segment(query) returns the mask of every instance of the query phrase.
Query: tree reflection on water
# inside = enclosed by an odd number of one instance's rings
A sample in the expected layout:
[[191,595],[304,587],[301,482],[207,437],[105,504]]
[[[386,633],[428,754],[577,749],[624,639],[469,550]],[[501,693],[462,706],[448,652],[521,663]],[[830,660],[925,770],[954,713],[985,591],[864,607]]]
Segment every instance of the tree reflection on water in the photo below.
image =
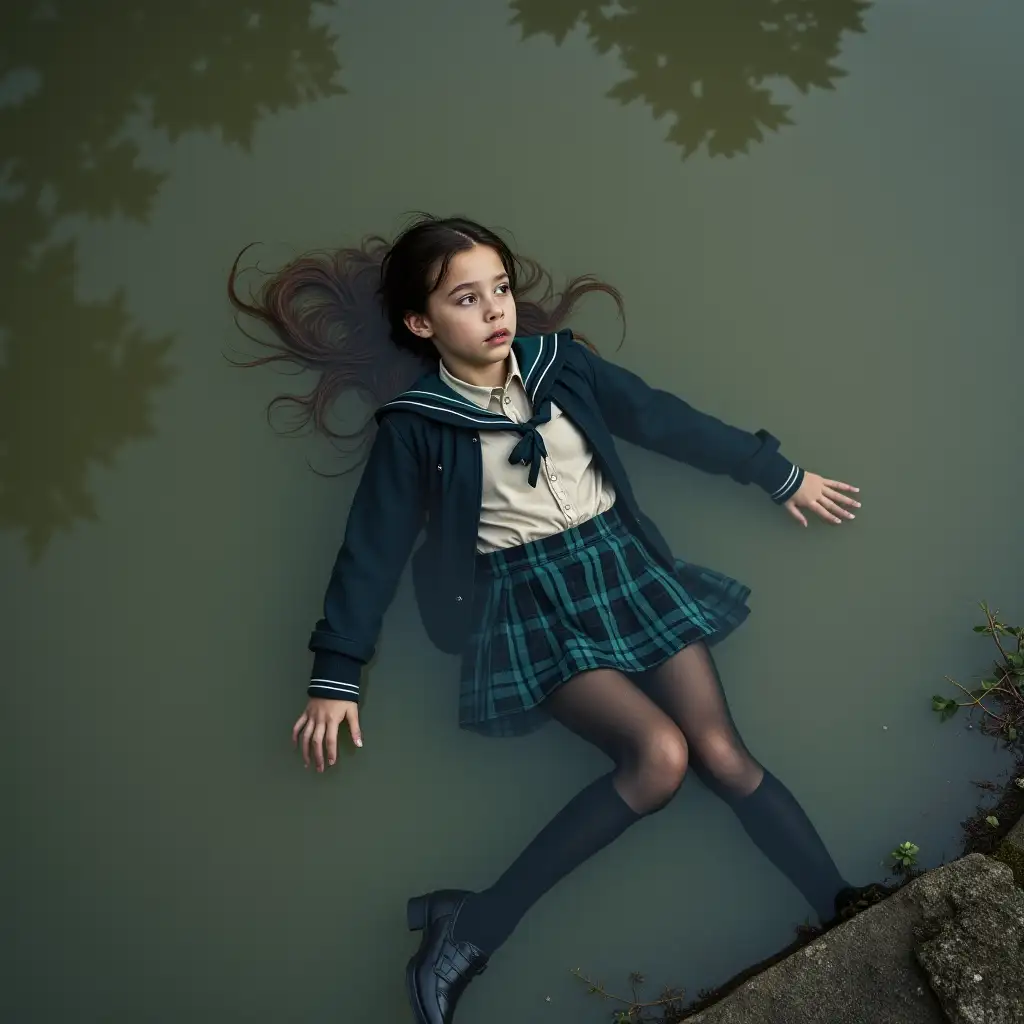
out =
[[173,140],[195,131],[217,131],[226,143],[248,148],[261,116],[344,91],[335,81],[339,68],[331,33],[310,21],[314,4],[300,0],[185,0],[172,4],[150,0],[109,0],[97,3],[51,0],[47,3],[2,5],[0,27],[0,309],[0,528],[19,533],[35,563],[57,533],[98,515],[88,479],[92,466],[110,466],[124,444],[153,434],[152,399],[174,376],[168,356],[174,339],[150,337],[133,322],[122,291],[98,302],[79,297],[76,242],[67,240],[68,226],[122,217],[145,223],[166,174],[143,164],[129,127],[138,118]]
[[675,115],[667,137],[687,158],[704,145],[710,155],[732,156],[746,151],[751,143],[763,141],[766,133],[791,124],[790,106],[776,99],[769,83],[784,79],[804,94],[813,88],[832,89],[845,73],[835,63],[844,33],[864,31],[864,16],[871,4],[863,0],[622,0],[618,4],[599,0],[512,0],[513,18],[525,38],[546,33],[559,45],[581,23],[591,44],[602,55],[615,48],[630,76],[612,88],[608,95],[626,105],[638,99],[650,105],[654,118]]

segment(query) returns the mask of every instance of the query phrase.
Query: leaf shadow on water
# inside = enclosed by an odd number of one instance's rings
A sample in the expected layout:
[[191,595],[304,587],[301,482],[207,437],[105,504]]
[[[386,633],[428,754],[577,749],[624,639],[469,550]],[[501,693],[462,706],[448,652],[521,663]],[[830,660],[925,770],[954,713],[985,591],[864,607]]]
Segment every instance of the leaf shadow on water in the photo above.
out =
[[314,4],[305,0],[182,0],[110,0],[92,4],[52,0],[48,3],[7,4],[0,13],[0,318],[0,529],[21,535],[32,562],[37,564],[58,532],[98,517],[88,478],[94,465],[110,466],[123,444],[153,435],[152,399],[176,374],[168,359],[174,338],[148,336],[128,313],[123,289],[101,301],[85,301],[77,295],[77,242],[66,238],[69,226],[117,218],[146,223],[166,174],[144,164],[129,126],[140,121],[173,142],[189,132],[218,132],[225,143],[249,149],[256,124],[265,115],[345,91],[334,79],[340,70],[330,30],[310,23]]
[[638,99],[649,105],[656,120],[669,113],[676,117],[666,139],[681,148],[684,160],[705,146],[709,155],[730,157],[747,152],[750,144],[764,141],[765,134],[792,124],[790,105],[777,100],[771,84],[787,82],[805,95],[812,89],[833,89],[845,72],[835,64],[844,33],[863,33],[867,0],[560,0],[511,0],[512,22],[520,27],[524,39],[547,33],[559,46],[581,22],[593,47],[602,55],[616,48],[629,77],[609,90],[608,96],[626,105]]

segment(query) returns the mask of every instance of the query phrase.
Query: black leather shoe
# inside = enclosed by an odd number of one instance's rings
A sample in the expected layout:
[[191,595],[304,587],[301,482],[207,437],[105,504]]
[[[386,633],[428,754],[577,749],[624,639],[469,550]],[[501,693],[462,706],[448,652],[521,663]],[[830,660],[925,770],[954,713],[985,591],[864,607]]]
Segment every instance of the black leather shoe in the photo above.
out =
[[457,1001],[471,980],[486,969],[488,957],[471,942],[453,940],[453,927],[469,892],[462,890],[442,890],[408,900],[407,919],[410,931],[423,931],[420,948],[407,965],[406,977],[408,996],[418,1024],[452,1024]]

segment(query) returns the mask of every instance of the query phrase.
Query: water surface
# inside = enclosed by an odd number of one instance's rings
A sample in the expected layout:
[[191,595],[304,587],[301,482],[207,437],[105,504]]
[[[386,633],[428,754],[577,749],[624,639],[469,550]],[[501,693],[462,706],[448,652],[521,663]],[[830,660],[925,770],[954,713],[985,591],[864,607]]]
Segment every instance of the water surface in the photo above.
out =
[[[960,723],[938,725],[929,696],[986,668],[988,649],[970,631],[984,597],[1019,622],[1024,606],[1013,545],[1023,496],[1024,416],[1010,386],[1020,343],[1021,179],[1019,6],[1003,0],[969,8],[952,0],[802,3],[803,23],[780,22],[777,4],[445,2],[182,4],[112,1],[99,5],[50,4],[2,14],[0,508],[7,773],[5,1019],[19,1022],[406,1020],[401,970],[415,943],[402,929],[405,897],[434,886],[486,886],[553,813],[606,766],[600,756],[554,726],[528,739],[496,743],[457,731],[454,661],[428,647],[406,580],[386,621],[363,715],[366,748],[321,779],[300,769],[286,736],[304,701],[308,636],[341,535],[355,480],[318,479],[306,466],[332,467],[324,444],[278,438],[262,419],[266,401],[295,380],[229,368],[222,353],[239,341],[223,291],[234,253],[256,239],[266,267],[298,251],[396,231],[409,209],[462,212],[514,232],[516,244],[557,276],[594,272],[624,292],[630,327],[622,350],[611,305],[598,298],[573,322],[615,360],[732,423],[773,431],[795,461],[861,486],[864,506],[854,525],[800,529],[760,493],[627,449],[639,496],[680,555],[747,581],[754,613],[718,656],[736,717],[752,750],[799,795],[849,877],[869,880],[896,842],[914,840],[928,865],[959,852],[959,822],[976,803],[969,779],[994,776],[1007,762]],[[460,1022],[594,1021],[605,1012],[567,972],[576,966],[620,989],[632,969],[695,994],[785,944],[809,910],[758,854],[727,810],[691,779],[673,805],[587,864],[540,903],[462,1003]]]

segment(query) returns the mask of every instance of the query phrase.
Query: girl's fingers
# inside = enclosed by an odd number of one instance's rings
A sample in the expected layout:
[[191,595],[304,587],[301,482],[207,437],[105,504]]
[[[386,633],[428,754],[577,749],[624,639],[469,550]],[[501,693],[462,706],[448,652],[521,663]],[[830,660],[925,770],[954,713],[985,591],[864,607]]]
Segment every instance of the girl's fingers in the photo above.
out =
[[814,508],[818,515],[827,521],[838,524],[842,524],[842,519],[832,513],[823,503],[828,499],[818,499],[814,504]]
[[299,731],[303,728],[307,720],[308,716],[306,712],[303,712],[294,724],[292,732],[292,737],[293,745],[297,744]]
[[831,500],[845,505],[849,505],[857,508],[861,507],[861,503],[852,496],[833,491],[827,488],[822,493]]
[[821,504],[830,511],[838,515],[847,519],[854,519],[855,515],[839,505],[836,501],[826,496],[821,499]]
[[300,748],[306,768],[309,768],[309,743],[315,726],[315,722],[307,716],[306,723],[302,733]]
[[313,755],[318,773],[324,771],[324,761],[323,740],[326,729],[324,722],[317,723],[312,739]]
[[843,482],[827,479],[823,479],[823,484],[828,487],[855,492],[859,492],[859,488]]
[[349,710],[348,715],[349,724],[351,736],[354,743],[357,747],[363,747],[362,738],[359,724],[357,707],[354,707]]
[[333,720],[328,723],[325,736],[326,742],[326,750],[327,762],[329,766],[333,766],[337,759],[337,747],[339,722]]
[[793,518],[803,526],[806,527],[808,524],[806,518],[800,513],[795,504],[787,502],[785,506]]

